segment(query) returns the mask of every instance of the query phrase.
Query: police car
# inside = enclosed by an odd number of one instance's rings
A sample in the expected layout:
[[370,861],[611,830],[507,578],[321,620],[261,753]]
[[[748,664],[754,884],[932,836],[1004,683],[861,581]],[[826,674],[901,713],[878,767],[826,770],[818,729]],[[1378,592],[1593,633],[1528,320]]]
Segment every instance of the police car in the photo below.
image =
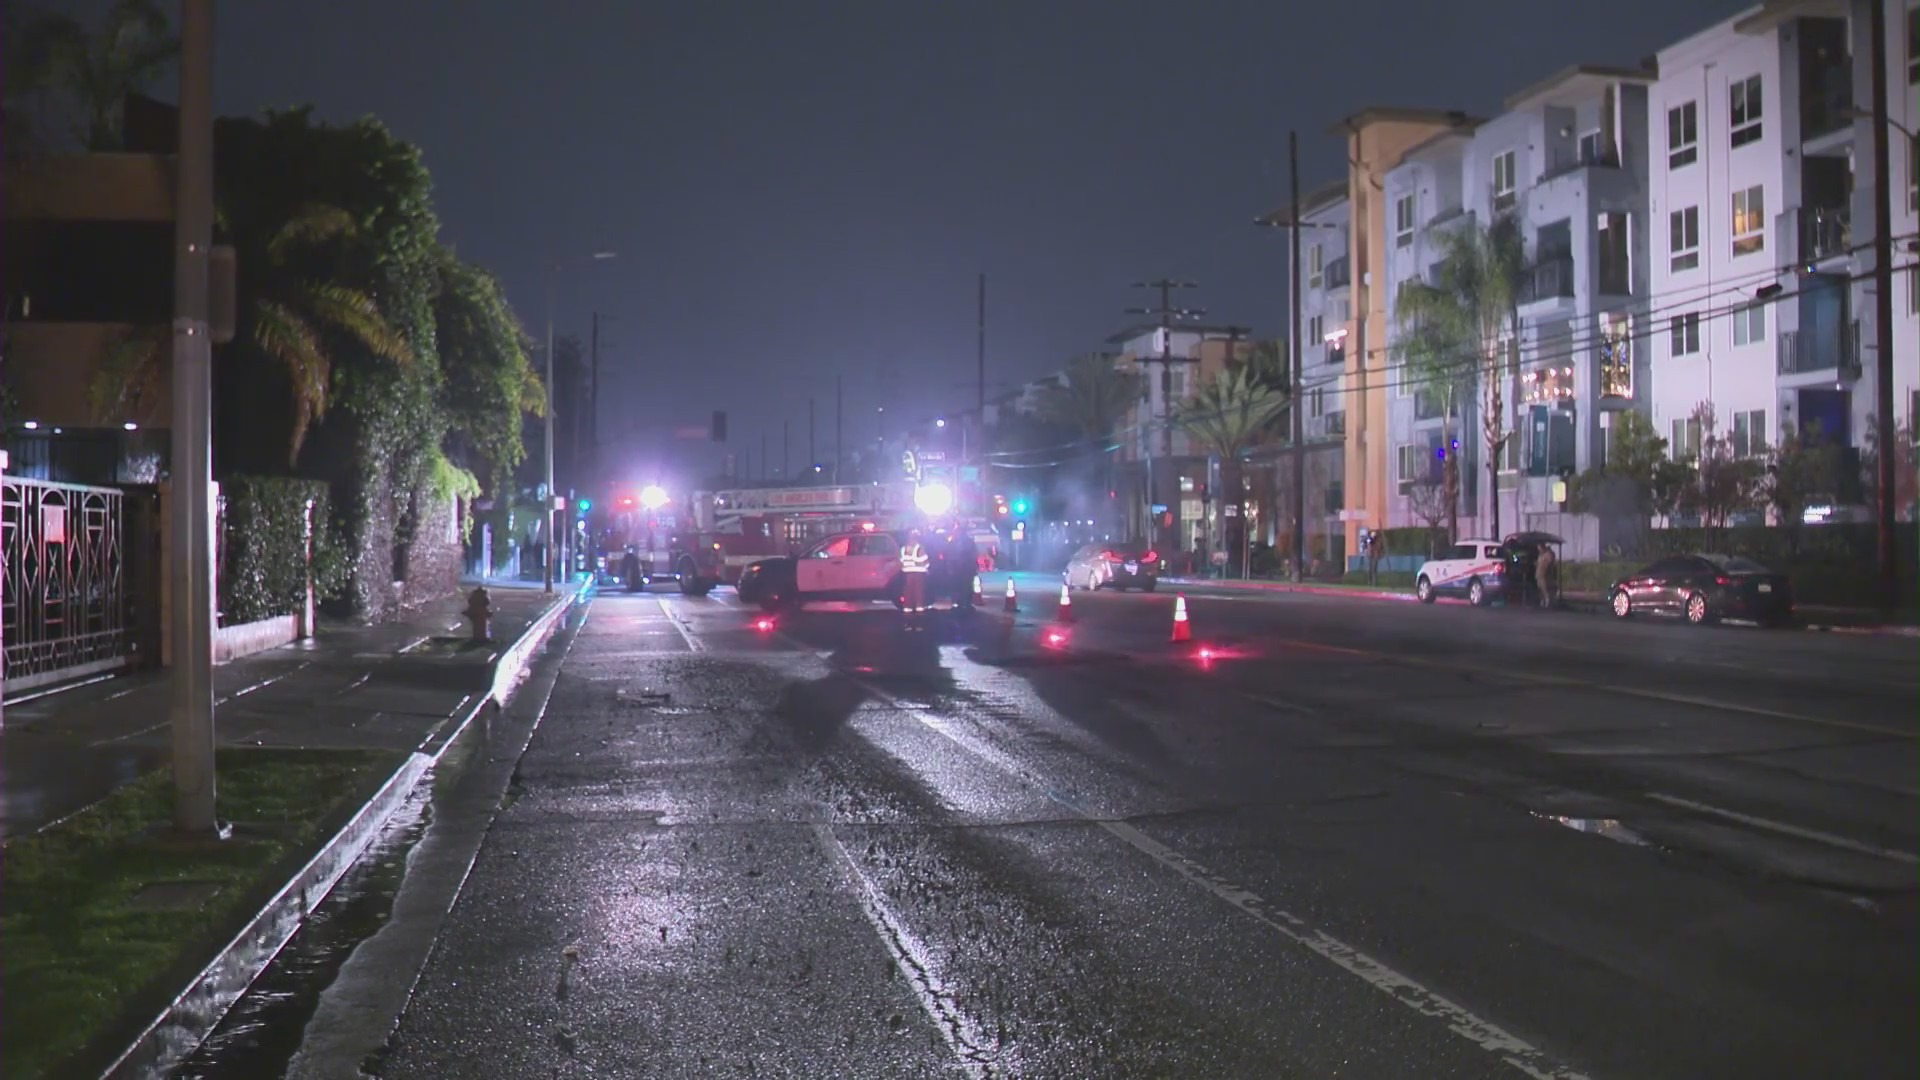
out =
[[1415,586],[1416,596],[1422,603],[1432,603],[1442,595],[1462,596],[1475,606],[1490,604],[1505,589],[1506,549],[1499,541],[1488,539],[1466,539],[1454,543],[1442,556],[1422,563],[1417,574]]

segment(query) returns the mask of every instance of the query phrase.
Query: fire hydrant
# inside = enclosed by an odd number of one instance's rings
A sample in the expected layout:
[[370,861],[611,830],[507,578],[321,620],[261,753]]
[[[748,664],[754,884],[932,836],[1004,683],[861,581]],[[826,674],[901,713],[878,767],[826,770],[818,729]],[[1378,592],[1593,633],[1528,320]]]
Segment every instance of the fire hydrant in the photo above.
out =
[[472,622],[472,642],[477,644],[491,641],[490,624],[492,612],[488,591],[483,587],[478,587],[470,593],[467,607],[463,614]]

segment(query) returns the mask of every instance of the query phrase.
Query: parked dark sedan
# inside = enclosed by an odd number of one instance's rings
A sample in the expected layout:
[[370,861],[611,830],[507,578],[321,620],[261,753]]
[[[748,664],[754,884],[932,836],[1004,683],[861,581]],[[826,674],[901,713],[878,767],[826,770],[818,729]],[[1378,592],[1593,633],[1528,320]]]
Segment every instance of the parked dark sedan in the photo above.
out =
[[1794,614],[1789,579],[1745,558],[1714,553],[1665,557],[1612,585],[1609,600],[1614,615],[1623,619],[1639,613],[1680,614],[1693,624],[1702,625],[1727,617],[1777,624],[1787,622]]

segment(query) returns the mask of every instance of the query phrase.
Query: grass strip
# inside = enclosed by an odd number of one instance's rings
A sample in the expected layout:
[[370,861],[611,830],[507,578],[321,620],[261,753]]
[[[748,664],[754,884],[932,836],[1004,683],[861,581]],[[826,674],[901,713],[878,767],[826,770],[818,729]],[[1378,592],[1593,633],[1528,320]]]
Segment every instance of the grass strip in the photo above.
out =
[[[48,829],[9,840],[0,861],[0,1075],[18,1080],[44,1077],[123,1019],[132,1002],[172,968],[212,955],[211,936],[238,930],[290,858],[317,847],[336,810],[363,790],[375,770],[390,770],[394,756],[381,751],[220,749],[216,761],[218,817],[235,825],[232,839],[184,842],[169,835],[173,798],[170,773],[163,769],[140,777],[93,806]],[[166,882],[204,883],[205,891],[183,906],[156,906],[136,899],[149,885]]]

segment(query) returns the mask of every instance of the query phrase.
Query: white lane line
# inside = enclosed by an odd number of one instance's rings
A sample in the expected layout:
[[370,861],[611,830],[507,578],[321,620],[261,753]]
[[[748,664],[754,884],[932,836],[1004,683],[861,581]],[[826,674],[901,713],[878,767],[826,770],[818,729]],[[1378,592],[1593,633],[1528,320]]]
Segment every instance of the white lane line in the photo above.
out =
[[658,598],[657,602],[663,614],[680,635],[686,643],[690,651],[696,653],[703,653],[707,650],[705,644],[697,639],[673,612],[665,598]]
[[1911,853],[1874,846],[1829,833],[1743,813],[1657,792],[1648,792],[1646,797],[1657,802],[1761,829],[1863,854],[1892,860],[1911,865],[1920,865],[1920,858]]
[[1522,1073],[1537,1080],[1585,1080],[1583,1074],[1557,1062],[1535,1046],[1342,941],[1316,929],[1297,916],[1273,906],[1253,892],[1213,874],[1199,864],[1124,822],[1093,817],[1056,795],[1056,799],[1106,831],[1203,888],[1255,920],[1331,962],[1419,1014],[1442,1021],[1455,1034],[1493,1054]]
[[1314,927],[1303,919],[1268,903],[1255,893],[1215,875],[1197,863],[1123,821],[1097,816],[1037,779],[1005,753],[961,733],[936,716],[903,703],[877,686],[854,680],[876,698],[888,702],[962,748],[1042,791],[1048,798],[1185,877],[1252,918],[1342,968],[1416,1013],[1445,1022],[1448,1030],[1487,1051],[1533,1080],[1589,1080],[1584,1074],[1550,1057],[1546,1052],[1356,948]]
[[431,635],[425,635],[407,644],[396,650],[396,654],[405,654],[432,640]]
[[1002,1074],[992,1066],[998,1047],[958,1005],[953,992],[946,988],[930,951],[895,913],[873,881],[863,871],[827,823],[816,823],[812,829],[820,846],[833,855],[850,887],[855,891],[861,911],[906,976],[920,1006],[939,1031],[967,1075],[984,1080]]
[[1317,710],[1308,706],[1265,695],[1251,694],[1243,694],[1246,699],[1258,704],[1304,716],[1318,716]]

